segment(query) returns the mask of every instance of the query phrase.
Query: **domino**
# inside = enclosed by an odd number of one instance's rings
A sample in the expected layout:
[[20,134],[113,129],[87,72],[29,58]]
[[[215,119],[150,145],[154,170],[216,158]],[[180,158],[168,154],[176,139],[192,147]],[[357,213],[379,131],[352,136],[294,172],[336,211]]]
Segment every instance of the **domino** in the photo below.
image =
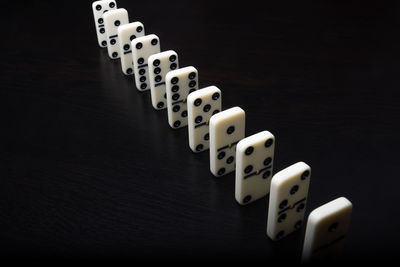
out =
[[188,125],[187,116],[187,95],[198,89],[198,73],[197,69],[192,66],[182,68],[171,71],[167,73],[165,78],[166,84],[166,88],[168,121],[170,126],[175,129],[184,127]]
[[151,35],[146,35],[132,40],[131,42],[133,62],[134,64],[134,71],[136,88],[140,91],[145,91],[150,89],[149,76],[148,69],[148,60],[149,56],[154,55],[152,54],[160,53],[160,42],[158,36],[154,34],[149,34]]
[[301,228],[303,222],[311,174],[311,169],[305,162],[298,162],[275,174],[271,180],[269,204],[267,227],[267,234],[271,239],[276,241]]
[[352,203],[344,197],[340,197],[317,208],[311,212],[308,218],[306,229],[305,239],[303,247],[302,258],[302,262],[307,262],[331,258],[336,259],[339,257],[344,245],[345,238],[349,228],[352,211]]
[[149,75],[151,95],[152,104],[155,109],[159,110],[167,108],[166,99],[166,87],[165,76],[169,71],[176,70],[179,66],[178,56],[176,52],[172,50],[167,51],[151,55],[148,59],[149,71]]
[[104,26],[105,32],[107,36],[108,42],[107,48],[109,57],[113,59],[120,58],[120,51],[118,33],[118,27],[125,24],[129,23],[128,11],[122,8],[117,9],[108,11],[103,15],[104,21]]
[[211,117],[221,111],[221,101],[222,103],[221,91],[215,86],[210,86],[205,88],[195,91],[189,94],[187,98],[188,122],[188,127],[189,145],[192,151],[197,153],[209,149],[209,121]]
[[92,7],[95,25],[98,43],[100,47],[105,48],[103,47],[107,47],[107,36],[105,32],[103,14],[109,10],[113,10],[117,8],[117,3],[113,0],[105,0],[101,1],[96,1],[92,3]]
[[263,131],[243,139],[236,145],[236,164],[235,187],[235,198],[238,203],[242,205],[245,205],[264,197],[269,193],[270,185],[272,177],[274,156],[275,138],[269,131]]
[[235,166],[236,146],[239,141],[245,137],[245,111],[239,107],[234,107],[220,112],[212,116],[209,123],[210,139],[210,171],[214,176],[219,177],[227,174],[235,170]]
[[117,30],[119,39],[118,41],[120,45],[120,51],[121,65],[123,73],[127,75],[133,74],[133,61],[131,45],[131,41],[136,38],[144,36],[145,32],[143,24],[140,22],[134,22],[123,25],[119,26]]

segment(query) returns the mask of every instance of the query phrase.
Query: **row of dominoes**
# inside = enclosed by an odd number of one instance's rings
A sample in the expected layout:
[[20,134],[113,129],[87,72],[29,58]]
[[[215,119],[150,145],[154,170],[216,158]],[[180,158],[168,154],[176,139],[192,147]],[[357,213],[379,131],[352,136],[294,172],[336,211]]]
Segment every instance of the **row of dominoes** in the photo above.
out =
[[[245,138],[245,111],[239,107],[222,110],[222,91],[215,86],[198,89],[198,70],[192,66],[180,68],[178,54],[172,50],[161,52],[159,38],[154,34],[146,35],[144,25],[138,21],[129,23],[128,12],[122,8],[118,8],[115,0],[94,1],[92,6],[99,47],[107,47],[109,58],[120,59],[122,71],[125,75],[134,74],[136,88],[140,91],[150,90],[153,108],[159,110],[167,108],[168,122],[173,129],[188,127],[189,145],[193,152],[200,152],[210,149],[210,170],[214,176],[219,177],[235,171],[235,198],[239,204],[246,205],[269,194],[268,220],[266,233],[273,240],[278,240],[302,227],[303,223],[312,168],[303,162],[299,162],[273,175],[275,136],[266,130]],[[351,202],[342,196],[312,211],[308,218],[303,249],[303,261],[334,254],[341,249],[349,225],[352,208]]]

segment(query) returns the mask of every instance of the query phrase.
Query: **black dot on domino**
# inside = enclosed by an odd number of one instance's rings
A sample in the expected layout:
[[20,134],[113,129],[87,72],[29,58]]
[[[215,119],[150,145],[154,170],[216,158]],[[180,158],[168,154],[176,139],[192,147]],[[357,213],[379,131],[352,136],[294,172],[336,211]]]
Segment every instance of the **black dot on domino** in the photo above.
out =
[[157,104],[157,108],[163,108],[164,106],[164,102],[158,102]]
[[187,113],[188,115],[187,110],[183,110],[185,111],[182,111],[181,116],[183,117],[187,117]]
[[161,71],[162,70],[158,67],[154,69],[154,74],[159,74]]
[[143,90],[147,88],[147,84],[146,83],[142,83],[140,87],[141,87],[142,91]]
[[146,71],[144,70],[146,69],[140,69],[139,72],[140,75],[144,75]]
[[107,43],[104,39],[104,41],[102,41],[102,45],[105,46],[107,45]]
[[172,63],[170,66],[171,71],[172,70],[175,70],[177,68],[177,64],[176,63]]
[[220,168],[222,169],[219,169],[217,173],[219,174],[217,175],[223,175],[225,172],[226,171],[225,168]]
[[264,146],[268,148],[269,147],[273,144],[273,139],[271,138],[267,140],[266,141],[264,145]]
[[195,89],[190,89],[189,92],[189,94],[197,90]]
[[203,138],[204,138],[205,141],[208,141],[209,139],[209,133],[205,134]]
[[113,58],[117,58],[118,57],[118,53],[117,52],[113,52],[112,55]]
[[180,106],[179,105],[175,105],[172,109],[174,112],[178,112],[180,110]]
[[251,195],[247,195],[243,200],[244,203],[246,203],[250,202],[251,198],[252,199]]
[[195,72],[191,72],[189,75],[189,79],[193,80],[196,76],[196,73]]
[[279,232],[278,233],[276,237],[276,239],[280,239],[284,236],[285,232],[283,230]]
[[155,38],[151,40],[151,43],[153,46],[158,44],[158,40]]
[[101,5],[96,5],[96,10],[99,11],[103,8],[102,7]]
[[139,78],[140,82],[145,82],[146,80],[146,76],[142,76]]
[[196,81],[192,81],[189,83],[189,87],[192,88],[196,86]]
[[159,66],[160,65],[160,61],[161,60],[157,59],[153,61],[153,66]]
[[253,153],[254,149],[255,148],[251,146],[249,147],[245,150],[245,155],[249,155]]
[[218,109],[216,111],[215,109],[212,113],[212,115],[214,115],[220,112]]
[[244,171],[247,175],[249,173],[253,170],[253,166],[252,165],[248,165],[244,170]]
[[179,86],[177,85],[173,85],[175,86],[172,86],[171,90],[172,92],[176,92],[179,91]]
[[194,105],[196,106],[200,106],[202,102],[202,99],[198,98],[194,101]]
[[281,214],[278,218],[278,223],[280,223],[284,221],[287,217],[287,215],[288,214],[285,213]]
[[292,195],[296,193],[298,191],[299,187],[298,185],[294,185],[290,190],[290,194]]
[[113,2],[112,1],[109,5],[110,8],[114,8],[115,7],[115,3]]
[[177,84],[179,82],[179,78],[178,77],[174,77],[171,79],[171,83],[173,84]]
[[334,222],[333,225],[332,223],[328,229],[329,232],[334,232],[338,229],[339,223],[338,222]]
[[182,123],[178,120],[174,122],[173,125],[175,127],[179,127],[181,124]]
[[266,178],[270,177],[271,173],[272,172],[268,170],[264,172],[262,176],[263,179],[268,179]]
[[213,94],[212,97],[213,100],[217,100],[220,96],[221,95],[217,92]]
[[302,222],[302,220],[298,220],[300,221],[297,221],[295,225],[294,226],[294,227],[296,230],[301,228]]
[[136,31],[140,33],[141,31],[142,33],[143,27],[142,26],[138,26],[136,29]]
[[137,61],[139,65],[140,63],[140,65],[144,63],[144,58],[139,58]]
[[177,58],[176,55],[171,55],[169,58],[170,63],[171,62],[175,62],[176,58]]
[[219,153],[217,157],[219,160],[223,159],[225,156],[225,152],[223,151]]
[[116,40],[115,39],[111,39],[110,42],[111,45],[115,45],[116,44]]
[[160,82],[162,79],[163,78],[159,75],[158,74],[155,78],[156,83],[157,82]]
[[231,127],[228,127],[226,132],[228,133],[226,134],[231,134],[235,131],[235,127],[234,126],[230,126]]
[[98,21],[99,24],[103,24],[104,22],[103,18],[99,18]]
[[268,166],[270,163],[271,165],[272,159],[273,158],[269,157],[265,159],[263,163],[264,163],[265,166]]
[[134,40],[136,37],[135,35],[131,35],[130,37],[130,41]]
[[305,207],[305,204],[303,203],[301,203],[296,209],[297,212],[301,212]]
[[204,113],[205,112],[207,112],[211,109],[211,105],[210,104],[206,104],[203,108]]
[[200,144],[196,146],[196,151],[200,151],[203,150],[204,147],[203,144]]
[[140,42],[136,44],[136,48],[139,49],[141,49],[143,46],[144,45]]
[[195,118],[195,123],[199,123],[202,122],[203,119],[202,116],[200,116],[200,115]]
[[304,172],[303,173],[301,176],[301,180],[305,180],[309,175],[310,174],[309,170],[307,170]]
[[226,162],[227,164],[231,164],[234,160],[234,158],[235,157],[231,156],[227,158]]
[[118,27],[119,25],[120,27],[120,21],[118,20],[117,19],[114,23],[114,25]]
[[129,74],[132,74],[133,72],[132,68],[129,68],[125,71]]
[[106,33],[105,32],[105,29],[103,28],[102,28],[98,31],[102,34]]
[[129,44],[125,44],[123,48],[125,49],[123,50],[129,50],[130,49],[130,45]]
[[180,96],[177,92],[176,94],[173,94],[172,97],[173,100],[178,100]]
[[288,204],[288,199],[287,201],[286,199],[282,201],[279,205],[279,209],[281,209],[285,208]]

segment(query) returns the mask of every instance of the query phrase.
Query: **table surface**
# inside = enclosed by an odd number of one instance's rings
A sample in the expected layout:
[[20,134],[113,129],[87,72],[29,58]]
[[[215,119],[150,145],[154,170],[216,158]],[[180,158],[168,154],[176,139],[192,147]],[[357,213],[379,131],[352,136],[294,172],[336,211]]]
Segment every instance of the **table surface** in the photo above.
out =
[[[2,106],[2,167],[0,183],[0,208],[1,250],[6,255],[20,259],[59,257],[67,259],[85,258],[90,259],[204,259],[290,261],[299,262],[306,227],[278,242],[272,241],[265,235],[268,197],[243,207],[234,200],[234,172],[218,179],[209,172],[209,152],[193,154],[188,145],[187,127],[175,131],[168,126],[166,110],[156,111],[151,107],[150,92],[140,92],[135,88],[133,77],[123,76],[119,60],[109,60],[106,50],[98,48],[90,1],[40,1],[20,2],[14,1],[6,4],[1,18],[3,27],[0,82]],[[340,3],[321,1],[310,3],[266,3],[265,8],[253,0],[235,4],[226,1],[117,1],[118,7],[128,9],[130,21],[142,21],[147,32],[159,35],[162,51],[173,49],[179,54],[180,66],[194,66],[198,69],[200,87],[215,85],[221,89],[223,96],[223,110],[238,105],[246,111],[246,136],[265,130],[272,132],[276,137],[274,173],[300,160],[309,163],[312,173],[306,216],[315,208],[338,197],[345,196],[353,203],[353,216],[343,255],[348,259],[388,259],[396,254],[400,237],[398,154],[400,128],[399,81],[400,59],[396,56],[399,46],[399,3]]]

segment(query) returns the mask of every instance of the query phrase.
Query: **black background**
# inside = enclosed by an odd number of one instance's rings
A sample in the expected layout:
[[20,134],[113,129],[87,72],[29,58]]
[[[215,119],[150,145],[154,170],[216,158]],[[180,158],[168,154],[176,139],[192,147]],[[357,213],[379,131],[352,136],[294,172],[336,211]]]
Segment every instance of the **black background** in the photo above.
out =
[[[234,200],[234,173],[215,179],[209,171],[209,156],[207,152],[194,155],[188,147],[187,128],[172,130],[168,125],[166,111],[154,111],[151,105],[150,92],[136,91],[133,78],[122,75],[119,61],[109,59],[106,50],[98,48],[90,1],[10,1],[2,7],[2,34],[0,59],[1,119],[0,238],[1,255],[15,259],[139,259],[154,260],[185,259],[264,260],[265,265],[271,260],[299,262],[305,228],[278,242],[271,241],[265,234],[268,198],[264,198],[246,207],[239,206]],[[258,1],[117,1],[118,7],[128,9],[130,21],[142,21],[147,32],[159,35],[162,51],[173,49],[178,53],[181,67],[192,65],[198,69],[200,87],[215,85],[222,90],[224,109],[238,105],[246,111],[246,136],[266,129],[276,136],[274,173],[298,161],[304,161],[312,167],[312,175],[306,216],[316,207],[343,195],[353,202],[353,217],[343,256],[354,261],[395,259],[400,236],[398,155],[400,110],[399,105],[399,3],[381,1],[372,5],[364,1],[340,3],[333,1],[293,2]]]

